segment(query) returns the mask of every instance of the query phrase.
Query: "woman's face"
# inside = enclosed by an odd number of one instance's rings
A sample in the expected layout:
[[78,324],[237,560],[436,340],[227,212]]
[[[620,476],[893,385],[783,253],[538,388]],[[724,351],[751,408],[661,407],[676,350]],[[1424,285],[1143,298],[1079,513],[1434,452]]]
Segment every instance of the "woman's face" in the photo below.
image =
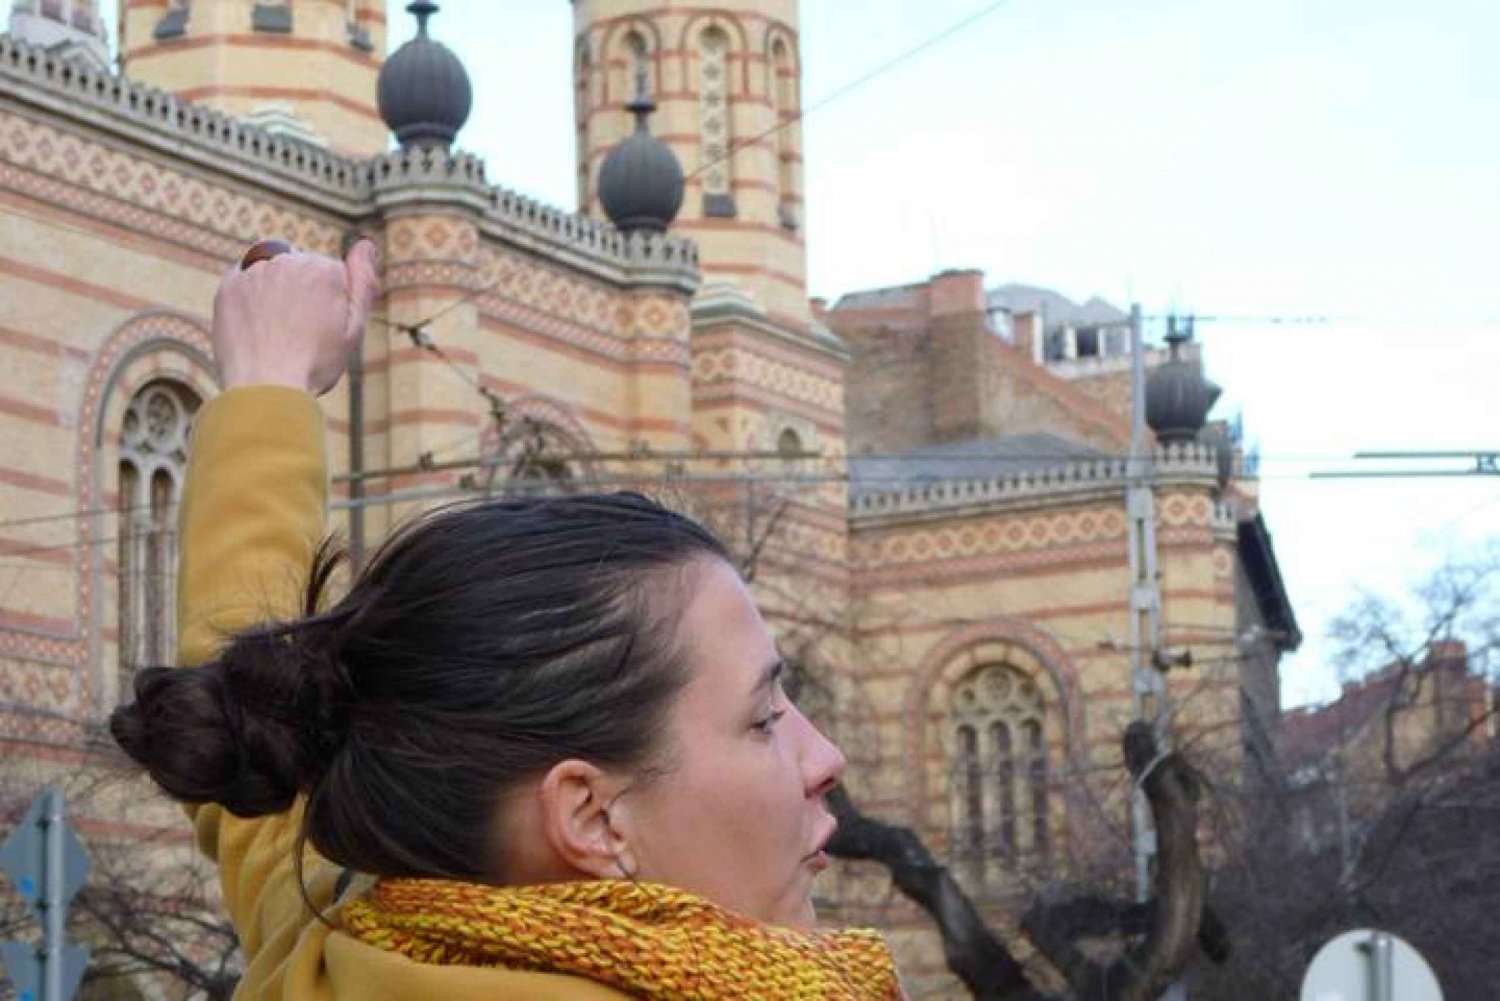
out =
[[671,711],[668,736],[674,757],[670,773],[625,793],[637,835],[630,840],[637,878],[662,882],[695,892],[730,910],[771,924],[808,925],[815,919],[810,895],[814,878],[828,863],[822,850],[837,825],[823,802],[844,768],[845,757],[792,704],[781,687],[784,666],[755,603],[736,571],[720,559],[701,562],[686,577],[692,596],[680,623],[686,661],[693,673]]

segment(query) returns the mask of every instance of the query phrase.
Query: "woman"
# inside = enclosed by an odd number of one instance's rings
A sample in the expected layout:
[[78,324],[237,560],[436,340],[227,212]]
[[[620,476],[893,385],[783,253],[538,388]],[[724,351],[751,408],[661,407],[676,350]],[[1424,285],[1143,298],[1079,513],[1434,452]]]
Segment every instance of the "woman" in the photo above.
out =
[[337,383],[376,293],[374,248],[361,242],[344,263],[293,253],[226,274],[215,303],[213,339],[225,392],[198,415],[182,510],[181,661],[195,670],[150,669],[137,676],[135,702],[112,717],[115,739],[170,794],[190,805],[200,846],[220,864],[224,897],[249,962],[238,996],[307,999],[897,998],[889,954],[874,932],[814,932],[810,889],[834,825],[822,801],[844,767],[842,755],[791,705],[781,687],[782,664],[760,615],[720,544],[701,527],[640,497],[624,495],[506,501],[445,510],[396,535],[338,601],[322,601],[331,563],[321,555],[326,483],[321,415],[313,397]]

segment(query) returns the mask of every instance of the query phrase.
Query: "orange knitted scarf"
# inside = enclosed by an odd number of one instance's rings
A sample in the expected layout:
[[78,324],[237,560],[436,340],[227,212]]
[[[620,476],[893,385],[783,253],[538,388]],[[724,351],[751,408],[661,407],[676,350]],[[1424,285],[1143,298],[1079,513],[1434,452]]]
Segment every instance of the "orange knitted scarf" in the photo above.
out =
[[505,967],[510,969],[570,974],[588,978],[643,999],[794,999],[804,1001],[885,1001],[901,997],[890,952],[875,931],[796,931],[765,926],[727,912],[689,893],[659,885],[606,880],[506,888],[441,880],[387,879],[341,911],[343,928],[360,941],[425,963]]

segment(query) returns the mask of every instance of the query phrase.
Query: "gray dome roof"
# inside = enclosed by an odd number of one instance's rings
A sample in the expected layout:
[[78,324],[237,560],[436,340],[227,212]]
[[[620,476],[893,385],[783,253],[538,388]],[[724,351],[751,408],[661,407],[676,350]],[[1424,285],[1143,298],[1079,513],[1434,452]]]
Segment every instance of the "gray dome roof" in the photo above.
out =
[[1171,350],[1171,358],[1152,373],[1146,383],[1146,421],[1161,443],[1176,443],[1193,441],[1204,427],[1208,414],[1222,390],[1204,377],[1200,364],[1182,359],[1179,355],[1179,347],[1188,337],[1174,332],[1167,337]]
[[468,118],[472,103],[471,84],[462,63],[450,49],[428,36],[427,19],[438,10],[437,4],[426,0],[414,0],[406,9],[418,18],[418,34],[389,57],[379,73],[377,91],[379,109],[383,119],[403,147],[411,145],[450,145]]
[[674,152],[650,133],[647,121],[655,106],[648,98],[638,98],[626,107],[637,116],[636,130],[612,151],[601,166],[598,182],[600,202],[611,221],[622,231],[664,231],[676,217],[684,199],[684,174]]

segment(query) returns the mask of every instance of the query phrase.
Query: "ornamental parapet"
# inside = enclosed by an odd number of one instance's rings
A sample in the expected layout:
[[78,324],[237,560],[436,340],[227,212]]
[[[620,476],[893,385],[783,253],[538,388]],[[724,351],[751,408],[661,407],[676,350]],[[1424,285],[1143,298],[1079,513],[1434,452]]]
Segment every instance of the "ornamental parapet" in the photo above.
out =
[[692,240],[667,234],[640,232],[625,234],[607,223],[556,208],[497,185],[488,188],[484,231],[507,242],[526,242],[531,248],[570,259],[574,263],[597,270],[601,265],[611,270],[605,277],[628,284],[668,285],[690,294],[699,286],[698,249]]
[[263,185],[269,174],[278,179],[295,180],[303,197],[311,193],[334,200],[327,208],[338,209],[363,195],[361,162],[291,137],[277,135],[206,106],[183,100],[168,91],[49,55],[48,51],[0,34],[0,78],[5,96],[21,99],[73,119],[128,132],[146,144],[197,160],[211,159],[229,173],[238,165]]
[[607,224],[547,205],[486,181],[484,162],[474,154],[438,149],[409,148],[370,158],[348,157],[290,136],[279,135],[155,87],[52,56],[48,51],[0,34],[0,100],[19,101],[90,127],[103,129],[171,157],[180,158],[352,221],[367,218],[375,206],[431,200],[463,203],[480,215],[482,230],[489,236],[560,260],[619,284],[664,285],[691,294],[699,284],[697,246],[690,240],[668,234],[624,234]]
[[691,240],[666,234],[638,232],[627,234],[597,220],[563,210],[487,181],[484,162],[473,154],[436,147],[408,147],[368,160],[365,171],[373,198],[382,208],[404,204],[444,202],[466,206],[480,213],[480,230],[489,238],[565,262],[617,283],[673,286],[690,295],[698,286],[698,250]]
[[[1025,506],[1041,500],[1120,494],[1136,473],[1129,457],[1113,456],[1070,461],[999,477],[975,478],[945,478],[890,490],[850,491],[850,517],[866,521],[983,509],[996,506]],[[1144,471],[1155,486],[1218,488],[1218,468],[1214,447],[1194,442],[1155,448]],[[1218,502],[1214,512],[1215,523],[1236,517],[1231,504]]]

